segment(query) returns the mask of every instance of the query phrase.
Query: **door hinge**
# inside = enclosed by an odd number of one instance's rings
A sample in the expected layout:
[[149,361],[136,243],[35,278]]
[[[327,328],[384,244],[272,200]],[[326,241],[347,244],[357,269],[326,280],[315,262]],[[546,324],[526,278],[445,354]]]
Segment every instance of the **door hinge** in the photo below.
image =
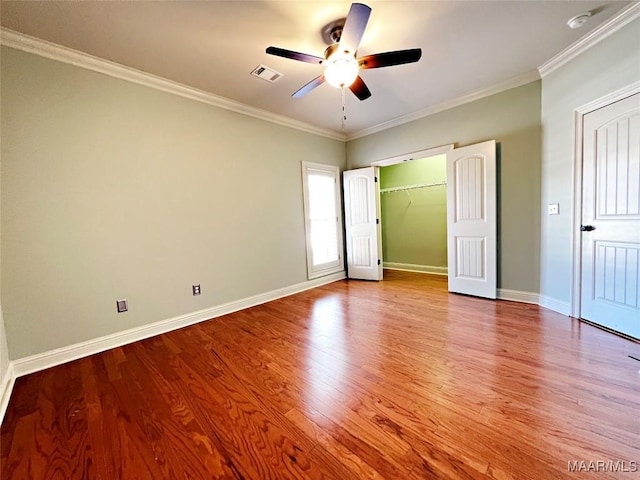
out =
[[374,183],[377,183],[378,181],[378,180],[377,176],[374,176]]
[[376,224],[379,224],[380,223],[379,218],[376,218]]
[[380,265],[381,264],[381,260],[379,259],[378,258],[377,264]]

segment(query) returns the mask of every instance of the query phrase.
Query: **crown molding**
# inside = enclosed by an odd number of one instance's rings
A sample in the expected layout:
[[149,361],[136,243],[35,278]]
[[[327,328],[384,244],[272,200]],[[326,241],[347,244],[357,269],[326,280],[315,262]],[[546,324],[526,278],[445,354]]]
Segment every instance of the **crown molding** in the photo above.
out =
[[220,96],[113,62],[37,38],[4,28],[0,28],[0,44],[8,47],[110,76],[122,80],[141,85],[220,108],[312,134],[337,140],[345,141],[345,135],[331,130],[325,129],[257,108]]
[[220,96],[78,51],[4,28],[0,28],[0,44],[47,58],[76,66],[127,81],[224,109],[309,133],[341,141],[350,141],[410,122],[526,84],[544,77],[631,22],[640,17],[640,2],[633,2],[613,17],[546,62],[537,69],[506,80],[490,87],[476,90],[457,98],[434,105],[346,135],[332,130],[319,127],[260,109]]
[[640,17],[640,2],[632,2],[630,5],[624,8],[616,15],[581,38],[546,62],[538,68],[541,77],[543,78],[564,65],[596,44],[622,28],[634,20]]
[[458,97],[420,110],[410,114],[401,116],[368,128],[347,135],[346,140],[349,141],[382,131],[407,123],[444,111],[490,96],[510,89],[515,88],[540,79],[539,73],[536,69],[498,83],[486,88],[479,89]]

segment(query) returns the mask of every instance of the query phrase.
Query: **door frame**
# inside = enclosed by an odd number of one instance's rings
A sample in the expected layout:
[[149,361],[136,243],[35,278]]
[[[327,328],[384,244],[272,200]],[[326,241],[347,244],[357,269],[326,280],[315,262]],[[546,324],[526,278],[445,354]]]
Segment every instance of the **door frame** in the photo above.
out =
[[[409,161],[427,158],[445,154],[455,149],[455,144],[452,143],[426,149],[398,155],[371,162],[369,166],[376,167],[383,167],[401,164]],[[379,242],[380,250],[382,253],[382,224],[380,224],[379,235],[380,235]],[[381,203],[382,201],[380,192],[378,187],[378,206],[381,207]],[[378,216],[381,222],[383,221],[381,211]],[[448,275],[445,273],[434,273],[438,275]],[[383,272],[384,270],[384,257],[383,260]],[[433,272],[427,272],[433,274]]]
[[[381,167],[399,164],[416,159],[431,157],[438,155],[445,154],[454,149],[454,144],[447,144],[440,146],[398,155],[377,160],[371,161],[368,167],[363,168],[373,168],[375,172],[375,176],[379,179],[379,168]],[[380,207],[381,201],[379,183],[376,178],[376,186],[375,190],[376,202],[376,217],[378,220],[377,228],[378,250],[378,256],[380,264],[380,279],[382,279],[384,270],[382,252],[381,216]],[[346,264],[347,276],[349,276],[349,255],[347,255]],[[343,188],[347,188],[344,179],[345,173],[354,170],[345,170],[343,173]],[[349,241],[348,236],[345,231],[344,241]],[[346,230],[346,211],[343,216],[345,220],[345,228]],[[346,210],[346,203],[342,209]]]
[[391,166],[416,159],[420,159],[443,154],[454,149],[454,143],[448,144],[423,150],[403,154],[371,162],[369,166],[378,167]]
[[582,265],[582,246],[580,228],[582,221],[582,211],[583,203],[582,199],[583,179],[583,133],[584,116],[592,112],[640,92],[640,80],[629,85],[574,109],[574,138],[573,161],[573,175],[572,192],[573,206],[571,218],[572,236],[571,250],[572,262],[572,270],[570,290],[570,317],[581,318],[581,287]]

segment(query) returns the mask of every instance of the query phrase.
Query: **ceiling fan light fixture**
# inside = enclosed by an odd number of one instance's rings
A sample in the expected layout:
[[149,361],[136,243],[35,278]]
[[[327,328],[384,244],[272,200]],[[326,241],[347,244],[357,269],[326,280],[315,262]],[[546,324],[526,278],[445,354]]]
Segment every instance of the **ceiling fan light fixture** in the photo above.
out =
[[272,46],[265,49],[268,54],[303,62],[323,65],[325,69],[324,73],[318,76],[292,94],[292,98],[301,98],[317,87],[326,82],[334,87],[342,89],[344,110],[344,97],[346,87],[361,101],[371,98],[371,93],[359,73],[359,69],[373,69],[417,62],[421,59],[422,50],[418,48],[385,52],[367,55],[356,59],[356,55],[365,31],[371,12],[371,8],[361,3],[353,3],[346,18],[329,24],[323,31],[323,37],[326,32],[331,43],[324,52],[324,58],[314,55],[307,54]]
[[325,78],[329,84],[337,88],[345,88],[351,86],[358,76],[359,67],[357,62],[353,56],[341,54],[333,54],[328,60],[328,64],[324,73]]

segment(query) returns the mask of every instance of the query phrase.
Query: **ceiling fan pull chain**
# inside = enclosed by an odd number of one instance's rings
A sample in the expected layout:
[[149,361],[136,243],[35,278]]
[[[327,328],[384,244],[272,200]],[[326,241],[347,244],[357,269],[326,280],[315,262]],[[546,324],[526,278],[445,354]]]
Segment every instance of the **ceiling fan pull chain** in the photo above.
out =
[[346,100],[345,87],[341,87],[342,95],[342,114],[341,125],[343,131],[345,129],[346,113],[346,107],[345,109]]

